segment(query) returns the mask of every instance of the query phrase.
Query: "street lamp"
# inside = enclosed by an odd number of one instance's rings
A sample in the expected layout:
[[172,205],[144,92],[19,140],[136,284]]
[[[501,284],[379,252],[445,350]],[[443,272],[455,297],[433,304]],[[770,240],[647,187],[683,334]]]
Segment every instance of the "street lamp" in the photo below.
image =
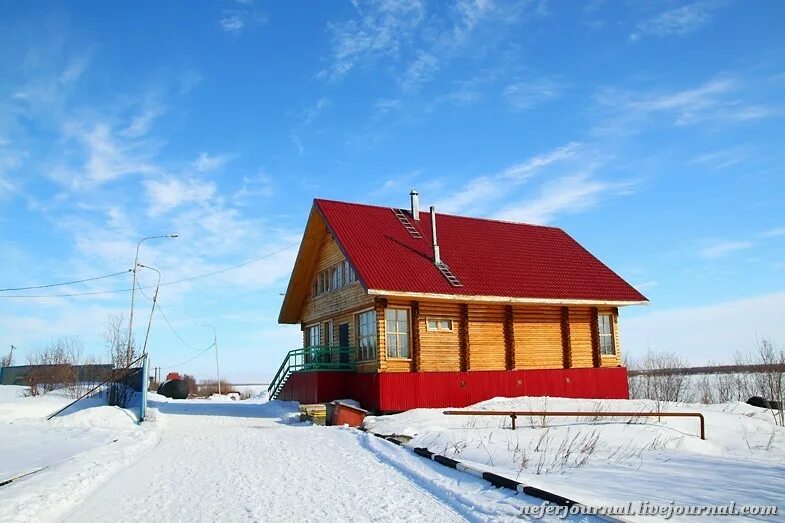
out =
[[214,336],[214,341],[213,346],[215,347],[216,361],[216,366],[218,389],[218,394],[221,395],[221,388],[219,364],[218,352],[217,339],[216,329],[212,326],[208,324],[200,323],[200,325],[207,327],[213,330]]
[[151,327],[153,316],[157,301],[161,278],[161,274],[158,270],[153,267],[147,266],[139,263],[138,267],[148,269],[153,271],[157,273],[157,282],[153,296],[152,301],[152,305],[144,341],[142,355],[147,355],[146,348],[147,344]]
[[152,239],[176,238],[180,235],[172,233],[167,235],[153,236],[142,238],[137,245],[135,258],[132,271],[133,273],[131,295],[131,305],[129,317],[129,330],[127,344],[126,365],[130,365],[132,359],[131,354],[131,347],[133,335],[133,327],[134,305],[135,292],[137,277],[137,269],[140,249],[141,245],[144,241]]

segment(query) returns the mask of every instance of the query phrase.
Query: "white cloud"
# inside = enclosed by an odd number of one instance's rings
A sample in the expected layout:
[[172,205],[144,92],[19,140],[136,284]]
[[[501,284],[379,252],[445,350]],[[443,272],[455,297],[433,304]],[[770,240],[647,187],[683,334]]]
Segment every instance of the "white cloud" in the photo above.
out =
[[218,22],[218,26],[224,31],[233,35],[238,35],[250,26],[257,26],[264,25],[268,18],[263,13],[252,6],[252,0],[238,1],[236,7],[222,10],[223,17]]
[[766,237],[778,237],[785,236],[785,227],[780,227],[778,228],[773,228],[765,231],[761,233],[761,236]]
[[89,58],[86,54],[71,61],[66,67],[60,75],[59,80],[61,84],[66,85],[74,83],[83,75],[89,64]]
[[193,163],[193,167],[197,172],[204,173],[210,172],[221,168],[229,159],[229,157],[225,155],[212,155],[206,152],[201,152]]
[[499,173],[499,177],[503,179],[513,179],[521,181],[530,177],[535,174],[538,170],[553,164],[564,161],[575,156],[581,148],[581,144],[577,142],[570,142],[565,145],[543,154],[537,155],[526,161],[509,166]]
[[539,224],[547,224],[552,222],[557,215],[575,213],[584,211],[595,206],[604,198],[630,192],[633,186],[632,182],[617,182],[605,181],[592,178],[590,172],[584,172],[577,174],[571,175],[543,184],[537,197],[531,200],[527,200],[520,204],[508,205],[495,216],[501,219]]
[[397,58],[401,49],[413,38],[415,30],[423,20],[425,11],[424,3],[419,0],[375,0],[362,5],[355,3],[357,14],[356,18],[337,23],[328,23],[328,29],[331,34],[332,44],[331,66],[319,72],[318,77],[334,81],[342,78],[359,63],[374,61],[381,58]]
[[509,85],[503,90],[503,95],[508,104],[514,109],[520,111],[526,110],[543,102],[556,98],[561,95],[563,88],[561,85],[546,79],[538,79],[540,80],[524,81]]
[[650,19],[638,24],[629,37],[631,41],[636,41],[646,36],[654,36],[685,35],[694,31],[709,22],[713,17],[716,10],[726,3],[722,0],[701,0],[664,11]]
[[723,77],[711,80],[693,88],[667,92],[644,92],[622,91],[607,88],[601,91],[597,97],[598,105],[610,114],[610,118],[600,123],[596,129],[602,132],[627,130],[651,117],[662,115],[672,119],[675,126],[687,126],[709,121],[725,123],[741,123],[753,120],[781,116],[784,112],[778,108],[748,103],[742,99],[745,83],[735,78]]
[[237,15],[231,15],[223,18],[219,20],[219,24],[222,29],[227,32],[234,34],[238,34],[242,30],[245,25],[244,21]]
[[739,147],[718,150],[706,153],[698,156],[691,161],[693,163],[707,165],[715,169],[719,170],[736,165],[746,160],[750,157],[750,153],[747,148]]
[[723,361],[731,363],[736,351],[746,351],[752,347],[758,337],[768,337],[777,345],[785,344],[785,324],[782,320],[782,312],[785,308],[785,292],[780,291],[759,296],[707,305],[663,310],[653,310],[634,317],[624,318],[626,309],[622,311],[620,323],[622,353],[632,356],[642,356],[650,346],[652,350],[674,352],[688,358],[691,364],[698,365],[711,361]]
[[204,204],[216,195],[216,187],[214,183],[201,181],[194,179],[184,179],[170,178],[165,180],[145,180],[144,185],[147,193],[148,203],[148,214],[154,217],[187,203]]
[[483,213],[488,207],[509,194],[514,187],[525,182],[541,170],[572,158],[580,148],[580,144],[573,142],[567,144],[519,163],[508,166],[493,175],[481,176],[468,181],[462,188],[438,201],[439,211],[447,213]]
[[748,249],[754,246],[754,243],[749,241],[713,241],[699,250],[699,255],[703,258],[707,258],[709,259],[722,257],[734,252]]
[[238,205],[248,205],[260,198],[266,198],[272,195],[274,191],[273,179],[263,172],[253,176],[247,176],[243,177],[243,185],[233,196],[234,203]]
[[116,137],[109,125],[100,122],[83,134],[78,129],[71,132],[79,136],[86,148],[87,160],[84,168],[86,181],[101,184],[129,174],[155,174],[160,170],[148,159],[146,154],[141,151],[140,144],[132,142],[123,142]]
[[128,126],[120,132],[121,135],[132,138],[137,138],[148,134],[154,121],[167,112],[163,106],[156,105],[147,107],[139,114],[133,118]]
[[436,56],[429,52],[420,50],[413,61],[408,66],[404,72],[400,80],[401,87],[405,90],[413,90],[418,88],[435,74],[438,70],[440,66],[439,61]]

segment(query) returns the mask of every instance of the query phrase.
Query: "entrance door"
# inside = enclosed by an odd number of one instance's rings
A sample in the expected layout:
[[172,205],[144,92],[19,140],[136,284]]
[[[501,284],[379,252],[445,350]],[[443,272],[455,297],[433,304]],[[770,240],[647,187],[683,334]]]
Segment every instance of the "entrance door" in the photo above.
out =
[[[339,331],[338,335],[339,339],[339,347],[349,347],[349,323],[344,323],[339,325]],[[348,352],[341,352],[340,357],[340,363],[349,363],[350,359],[350,356]]]

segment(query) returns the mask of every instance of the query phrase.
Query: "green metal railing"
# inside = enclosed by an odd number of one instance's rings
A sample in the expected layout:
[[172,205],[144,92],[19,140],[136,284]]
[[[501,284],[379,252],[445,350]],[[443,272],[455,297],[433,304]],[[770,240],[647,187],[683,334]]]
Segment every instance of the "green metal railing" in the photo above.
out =
[[327,370],[340,371],[354,371],[356,349],[351,347],[327,346],[312,347],[292,350],[287,354],[268,388],[269,398],[273,400],[277,397],[290,375],[294,372],[303,372]]

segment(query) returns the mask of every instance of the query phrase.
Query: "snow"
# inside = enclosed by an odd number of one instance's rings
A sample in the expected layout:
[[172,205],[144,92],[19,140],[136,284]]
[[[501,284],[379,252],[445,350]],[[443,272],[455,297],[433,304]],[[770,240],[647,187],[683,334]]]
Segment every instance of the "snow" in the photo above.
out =
[[[18,390],[0,387],[0,446],[3,450],[0,480],[41,469],[0,489],[0,521],[146,521],[160,519],[208,521],[277,520],[400,520],[479,521],[520,519],[523,508],[543,501],[492,486],[480,478],[445,467],[373,435],[346,427],[325,427],[300,422],[297,402],[267,401],[265,393],[241,402],[228,399],[172,400],[151,393],[147,421],[139,425],[133,412],[91,400],[48,422],[43,417],[71,401],[59,391],[34,398],[21,397]],[[366,418],[366,427],[378,433],[411,436],[408,446],[429,449],[592,505],[648,500],[652,502],[777,504],[782,501],[781,477],[785,476],[785,433],[765,411],[739,403],[715,405],[668,404],[666,410],[698,410],[706,416],[707,441],[699,440],[697,419],[650,419],[628,424],[628,419],[518,419],[519,430],[509,431],[509,417],[448,417],[436,409],[419,409],[396,415]],[[652,411],[654,404],[644,401],[605,401],[532,398],[499,398],[471,407],[479,409],[616,410]],[[593,521],[589,516],[570,516],[571,520]]]
[[12,418],[2,417],[1,446],[16,440],[20,454],[13,470],[25,470],[44,465],[49,467],[0,489],[0,521],[58,520],[69,521],[146,521],[164,518],[201,521],[284,520],[341,520],[412,519],[454,521],[512,520],[519,516],[523,505],[540,501],[493,487],[485,481],[422,459],[405,449],[356,429],[320,426],[300,422],[297,402],[267,401],[264,396],[244,401],[172,400],[151,393],[148,421],[138,426],[126,410],[94,405],[46,423],[30,413],[46,413],[68,400],[55,395],[18,399],[0,405],[4,412],[14,413]]
[[[364,427],[377,434],[412,436],[409,447],[422,447],[543,489],[547,489],[589,505],[613,504],[649,500],[653,503],[718,504],[733,500],[740,504],[775,505],[783,502],[781,480],[785,473],[785,429],[775,425],[770,412],[737,402],[716,405],[682,404],[662,404],[662,411],[699,411],[705,416],[707,441],[700,440],[698,420],[693,418],[640,418],[630,423],[631,418],[517,418],[518,430],[510,430],[510,417],[489,416],[445,416],[440,409],[417,409],[396,415],[366,418]],[[470,410],[556,410],[653,412],[656,404],[645,400],[585,400],[550,398],[497,398],[472,406]]]
[[0,447],[3,451],[0,463],[0,481],[37,471],[0,488],[0,521],[25,521],[57,518],[110,476],[131,462],[141,450],[154,443],[157,437],[155,430],[137,425],[137,417],[129,410],[108,406],[99,398],[89,399],[49,421],[44,418],[73,400],[60,390],[34,397],[24,397],[9,386],[0,386]]

